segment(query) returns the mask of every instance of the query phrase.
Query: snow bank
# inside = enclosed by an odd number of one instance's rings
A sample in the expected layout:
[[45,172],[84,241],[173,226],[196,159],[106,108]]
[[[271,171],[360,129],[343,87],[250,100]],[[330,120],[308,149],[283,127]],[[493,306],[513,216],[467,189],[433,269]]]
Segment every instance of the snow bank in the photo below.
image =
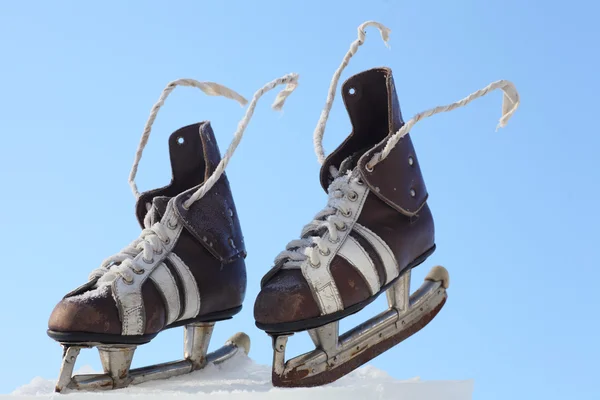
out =
[[[151,398],[168,400],[205,399],[276,400],[306,400],[310,395],[310,400],[385,399],[419,400],[472,400],[473,381],[422,381],[418,378],[407,380],[396,380],[384,372],[368,365],[357,370],[336,382],[323,387],[286,389],[274,388],[270,382],[271,371],[269,366],[257,364],[241,353],[221,366],[209,365],[206,369],[183,376],[160,381],[148,382],[140,385],[114,391],[98,393],[72,392],[66,395],[60,395],[53,393],[55,381],[35,377],[30,383],[19,388],[9,395],[0,395],[0,400],[20,400],[50,398],[57,400],[63,397],[70,400],[90,400],[102,395],[102,400],[120,400],[130,398]],[[77,373],[95,373],[88,367],[78,369]]]

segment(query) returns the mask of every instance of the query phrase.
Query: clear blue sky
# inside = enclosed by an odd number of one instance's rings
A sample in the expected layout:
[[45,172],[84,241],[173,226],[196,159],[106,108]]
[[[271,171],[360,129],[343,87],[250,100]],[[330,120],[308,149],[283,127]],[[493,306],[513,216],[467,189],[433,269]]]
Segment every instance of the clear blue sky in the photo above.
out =
[[[448,303],[437,318],[418,334],[372,362],[397,378],[475,379],[475,399],[600,399],[597,293],[599,164],[598,103],[599,92],[598,5],[590,1],[444,1],[430,2],[346,0],[341,8],[325,1],[269,2],[101,2],[3,2],[0,6],[0,184],[0,242],[3,246],[0,393],[8,392],[36,376],[52,378],[58,375],[61,347],[46,336],[47,318],[58,299],[83,281],[103,259],[124,247],[139,234],[127,178],[141,132],[150,110],[167,81],[184,77],[221,82],[248,97],[266,82],[289,72],[300,73],[300,85],[279,115],[269,109],[275,93],[264,97],[228,170],[248,247],[249,284],[244,310],[233,320],[217,325],[212,348],[240,329],[249,333],[253,341],[251,356],[260,363],[271,363],[271,339],[253,325],[252,310],[261,279],[274,257],[327,202],[318,182],[318,165],[312,149],[312,133],[325,100],[330,79],[364,20],[374,19],[392,28],[391,49],[386,49],[374,29],[341,78],[381,65],[392,67],[405,119],[429,107],[452,102],[498,79],[512,79],[520,92],[523,104],[506,128],[494,132],[502,108],[500,91],[459,110],[418,123],[412,134],[425,175],[436,224],[437,252],[414,274],[419,281],[433,264],[446,265],[452,277]],[[161,186],[171,179],[166,142],[171,132],[186,124],[210,119],[224,152],[244,111],[231,100],[209,97],[194,89],[178,87],[160,113],[140,167],[138,182],[141,191]],[[182,331],[175,328],[137,351],[134,366],[170,360],[182,354]],[[345,138],[351,126],[338,96],[325,136],[325,150],[330,152]],[[373,306],[341,323],[344,328],[352,327],[386,306],[383,296]],[[292,337],[290,351],[296,354],[311,347],[307,334]],[[85,351],[79,362],[99,368],[97,352]]]

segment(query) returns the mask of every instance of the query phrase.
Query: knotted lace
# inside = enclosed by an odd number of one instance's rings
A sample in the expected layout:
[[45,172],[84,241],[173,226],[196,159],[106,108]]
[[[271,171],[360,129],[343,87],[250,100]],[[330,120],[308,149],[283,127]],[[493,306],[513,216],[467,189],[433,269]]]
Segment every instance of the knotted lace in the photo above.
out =
[[[416,123],[421,120],[442,112],[447,112],[466,105],[472,101],[485,95],[497,89],[501,89],[504,93],[501,118],[497,129],[505,126],[517,109],[520,103],[519,95],[513,83],[506,80],[499,80],[485,87],[454,103],[433,108],[417,114],[400,129],[388,139],[386,145],[382,151],[373,155],[365,166],[370,170],[386,158],[401,138],[405,136]],[[341,64],[335,72],[330,85],[325,106],[322,112],[313,136],[315,151],[319,163],[323,164],[325,160],[325,154],[322,142],[326,124],[334,99],[339,79],[350,59],[358,51],[358,47],[364,43],[366,37],[365,28],[373,26],[379,30],[387,47],[391,30],[378,22],[372,21],[366,21],[358,27],[358,37],[351,45]]]
[[[350,188],[350,180],[358,180],[357,176],[349,171],[342,175],[333,167],[330,171],[334,179],[328,188],[328,202],[324,209],[317,213],[312,221],[303,227],[300,239],[293,240],[288,243],[285,250],[280,253],[275,259],[275,265],[280,265],[285,269],[299,268],[305,260],[309,259],[312,266],[317,268],[320,264],[319,255],[326,256],[330,254],[330,246],[334,245],[340,241],[339,232],[344,231],[349,228],[342,217],[350,217],[350,202],[356,200],[358,194]],[[328,232],[328,239],[322,238]]]
[[[156,221],[157,212],[154,206],[150,205],[147,209],[147,213],[144,219],[144,228],[139,237],[118,253],[104,260],[99,268],[95,269],[90,275],[90,280],[98,279],[96,286],[109,283],[121,275],[126,283],[134,282],[132,273],[143,274],[145,271],[134,264],[132,260],[141,253],[143,261],[150,264],[154,263],[154,256],[162,254],[164,246],[169,243],[169,230],[177,229],[178,219],[173,213],[167,221]],[[279,85],[286,84],[285,88],[280,92],[272,106],[276,110],[281,110],[288,96],[294,91],[298,84],[298,74],[292,73],[267,83],[255,93],[243,118],[239,123],[233,139],[225,154],[211,175],[204,183],[183,205],[186,209],[204,196],[220,178],[243,136],[245,130],[253,114],[259,99],[267,92]],[[199,88],[208,95],[223,96],[237,101],[242,105],[248,104],[246,100],[236,92],[224,86],[211,82],[201,82],[191,79],[180,79],[169,83],[163,91],[158,101],[153,107],[149,118],[144,129],[135,157],[129,180],[134,195],[139,198],[140,194],[134,181],[143,150],[148,141],[152,125],[160,108],[164,103],[169,94],[179,85]]]

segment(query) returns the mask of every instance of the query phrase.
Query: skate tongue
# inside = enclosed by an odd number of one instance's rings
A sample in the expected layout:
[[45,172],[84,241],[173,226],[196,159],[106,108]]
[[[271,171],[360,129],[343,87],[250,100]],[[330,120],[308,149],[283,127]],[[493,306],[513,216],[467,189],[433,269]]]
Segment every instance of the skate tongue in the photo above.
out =
[[327,157],[321,169],[321,184],[325,190],[329,184],[329,166],[342,165],[349,156],[360,156],[386,138],[401,128],[404,123],[402,117],[391,69],[387,68],[374,68],[352,76],[342,85],[341,94],[353,127],[352,132],[344,142]]
[[[172,179],[169,185],[161,188],[141,193],[136,205],[136,215],[141,226],[144,226],[144,219],[148,211],[148,204],[156,206],[153,198],[160,197],[172,198],[189,189],[199,185],[212,173],[215,155],[220,155],[209,121],[185,126],[172,133],[168,140],[172,175]],[[165,206],[158,207],[160,212],[164,213]]]
[[[148,228],[153,224],[161,220],[165,213],[169,202],[170,198],[166,196],[156,196],[152,202],[152,206],[148,212],[150,215],[149,226],[145,226]],[[146,215],[145,220],[149,217]]]

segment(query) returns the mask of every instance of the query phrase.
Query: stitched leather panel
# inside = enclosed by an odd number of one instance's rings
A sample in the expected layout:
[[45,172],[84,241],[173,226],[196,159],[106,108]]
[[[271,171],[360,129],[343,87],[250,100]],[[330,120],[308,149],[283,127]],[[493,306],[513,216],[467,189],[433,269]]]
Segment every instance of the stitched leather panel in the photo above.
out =
[[[246,253],[244,241],[238,216],[227,177],[225,172],[209,192],[197,201],[187,210],[183,205],[200,186],[192,188],[176,197],[175,201],[180,218],[189,232],[201,243],[219,260],[224,263],[228,263],[240,257],[245,257]],[[201,137],[203,144],[206,163],[206,171],[207,177],[215,169],[221,159],[220,152],[210,125],[204,124],[201,130]]]

